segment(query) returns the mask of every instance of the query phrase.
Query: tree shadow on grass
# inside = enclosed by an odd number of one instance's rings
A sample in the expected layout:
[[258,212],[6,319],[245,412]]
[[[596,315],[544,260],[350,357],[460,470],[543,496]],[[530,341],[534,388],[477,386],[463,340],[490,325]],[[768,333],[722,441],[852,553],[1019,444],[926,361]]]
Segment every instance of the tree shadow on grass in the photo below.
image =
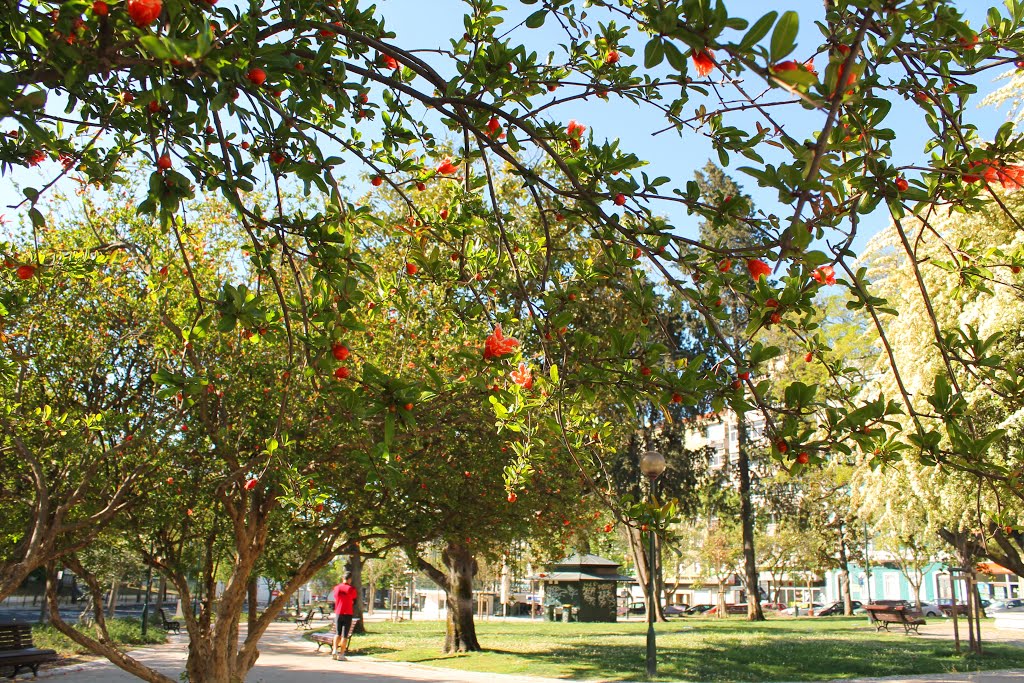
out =
[[[953,654],[951,644],[915,641],[894,642],[854,641],[831,639],[799,638],[791,642],[752,643],[748,640],[718,640],[713,644],[695,643],[690,646],[664,645],[658,647],[658,670],[660,680],[733,681],[801,681],[897,675],[908,675],[1024,666],[1024,648],[997,648],[981,661],[966,660]],[[516,655],[559,669],[562,677],[583,679],[594,678],[617,681],[645,680],[645,647],[642,641],[635,645],[557,646],[543,652]]]

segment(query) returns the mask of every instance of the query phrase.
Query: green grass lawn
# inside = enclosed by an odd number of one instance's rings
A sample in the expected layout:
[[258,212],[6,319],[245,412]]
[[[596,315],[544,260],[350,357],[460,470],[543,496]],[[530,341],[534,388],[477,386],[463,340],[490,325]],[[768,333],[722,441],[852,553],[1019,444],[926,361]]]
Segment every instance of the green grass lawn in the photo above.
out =
[[[1024,648],[1008,644],[986,643],[987,653],[980,659],[954,655],[952,642],[892,633],[875,633],[863,617],[816,619],[780,619],[754,624],[738,619],[685,619],[657,625],[659,680],[724,681],[793,681],[952,672],[1024,667]],[[370,633],[353,638],[352,652],[384,659],[459,669],[573,679],[618,681],[644,680],[646,623],[592,624],[532,622],[477,622],[478,637],[486,652],[457,655],[440,654],[445,624],[435,621],[368,624]]]

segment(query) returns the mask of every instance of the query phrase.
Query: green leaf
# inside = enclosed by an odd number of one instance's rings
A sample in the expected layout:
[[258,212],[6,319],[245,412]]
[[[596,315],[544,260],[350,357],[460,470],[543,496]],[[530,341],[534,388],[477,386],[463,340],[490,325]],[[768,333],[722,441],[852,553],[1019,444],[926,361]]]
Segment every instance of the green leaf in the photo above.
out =
[[139,43],[143,49],[156,59],[169,59],[175,56],[165,41],[157,36],[150,35],[146,35],[139,38]]
[[545,22],[547,14],[547,9],[543,9],[536,11],[527,17],[525,24],[527,27],[533,29],[540,28]]
[[744,37],[739,46],[743,50],[747,50],[755,46],[761,39],[765,37],[778,16],[778,12],[772,11],[757,20]]
[[775,64],[793,51],[796,46],[796,39],[799,28],[799,15],[794,11],[786,11],[779,20],[772,35],[770,46],[770,61]]
[[660,37],[656,37],[648,42],[644,51],[644,62],[646,68],[653,68],[662,62],[665,56],[665,51],[663,42]]
[[549,373],[552,383],[557,384],[559,381],[559,373],[557,365],[553,364],[550,369]]

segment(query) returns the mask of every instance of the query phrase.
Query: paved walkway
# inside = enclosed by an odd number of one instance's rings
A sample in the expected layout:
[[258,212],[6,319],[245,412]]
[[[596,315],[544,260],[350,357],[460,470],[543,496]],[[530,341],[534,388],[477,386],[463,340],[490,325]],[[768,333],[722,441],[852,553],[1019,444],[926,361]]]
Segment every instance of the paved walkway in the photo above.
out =
[[[446,683],[566,683],[563,679],[469,672],[404,663],[386,662],[356,655],[343,662],[333,661],[326,649],[318,655],[313,647],[291,623],[273,624],[261,642],[261,657],[247,678],[247,683],[321,683],[325,681],[344,681],[348,683],[400,683],[428,681]],[[136,683],[140,681],[104,660],[49,669],[40,672],[38,680],[56,683]],[[842,683],[1024,683],[1024,670],[979,673],[847,680]],[[184,668],[187,648],[186,637],[171,635],[169,644],[132,651],[134,657],[176,680]],[[1000,632],[990,627],[984,635],[985,639],[1023,644],[1020,632]],[[951,625],[938,622],[922,636],[951,639]],[[31,673],[18,677],[31,679]]]
[[[462,683],[566,683],[558,679],[466,672],[412,664],[378,661],[367,657],[353,656],[342,662],[332,660],[326,648],[318,655],[313,644],[305,640],[292,623],[275,623],[261,639],[259,660],[247,678],[247,683],[321,683],[325,681],[344,681],[348,683],[399,683],[424,681]],[[40,672],[38,680],[59,683],[135,683],[140,680],[124,672],[106,661],[53,668]],[[169,644],[133,651],[132,656],[176,680],[183,670],[187,654],[187,637],[171,635]],[[25,678],[31,679],[31,674],[25,674]]]

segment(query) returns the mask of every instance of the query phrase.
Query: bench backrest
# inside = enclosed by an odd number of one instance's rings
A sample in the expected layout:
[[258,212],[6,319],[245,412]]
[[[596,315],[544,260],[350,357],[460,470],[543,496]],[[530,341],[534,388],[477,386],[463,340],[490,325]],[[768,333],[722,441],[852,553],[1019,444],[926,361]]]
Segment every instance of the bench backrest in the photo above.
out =
[[871,613],[888,613],[893,614],[904,613],[907,609],[905,605],[875,605],[865,605],[864,609]]
[[0,651],[5,651],[25,649],[33,647],[32,638],[32,627],[28,624],[9,624],[7,625],[0,625]]
[[158,614],[162,623],[165,624],[169,622],[170,621],[167,617],[165,612],[163,608],[159,608],[161,609],[158,609]]

